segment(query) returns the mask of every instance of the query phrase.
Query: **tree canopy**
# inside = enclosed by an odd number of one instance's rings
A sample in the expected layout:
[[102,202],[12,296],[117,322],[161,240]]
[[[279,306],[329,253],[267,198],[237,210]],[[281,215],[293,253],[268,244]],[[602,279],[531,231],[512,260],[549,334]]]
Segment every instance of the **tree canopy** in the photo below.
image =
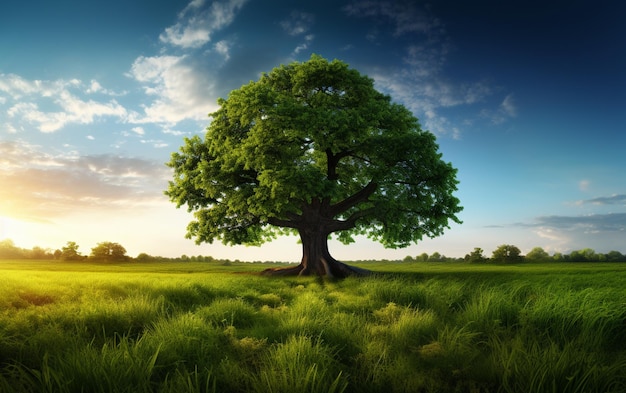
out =
[[118,243],[106,241],[98,243],[91,251],[91,257],[95,259],[109,261],[122,261],[128,259],[126,254],[126,250],[123,246]]
[[492,259],[497,262],[513,263],[522,261],[521,250],[517,246],[506,244],[504,244],[499,246],[494,250],[492,255]]
[[357,271],[332,259],[327,248],[328,235],[334,234],[344,243],[351,243],[356,235],[365,235],[387,247],[405,247],[424,238],[441,235],[450,221],[461,222],[456,216],[462,209],[453,193],[457,188],[456,169],[442,159],[433,134],[422,130],[418,121],[409,110],[375,89],[372,80],[337,59],[332,62],[314,54],[309,61],[283,65],[230,93],[227,99],[218,99],[220,108],[211,115],[212,121],[203,140],[198,136],[186,138],[179,152],[173,153],[169,164],[175,174],[166,193],[178,207],[185,205],[195,216],[187,228],[187,236],[200,242],[257,245],[287,232],[298,232],[303,244],[302,264],[284,273],[346,275]]
[[60,257],[64,260],[78,260],[83,258],[78,250],[79,247],[77,243],[72,241],[67,241],[66,246],[62,247]]

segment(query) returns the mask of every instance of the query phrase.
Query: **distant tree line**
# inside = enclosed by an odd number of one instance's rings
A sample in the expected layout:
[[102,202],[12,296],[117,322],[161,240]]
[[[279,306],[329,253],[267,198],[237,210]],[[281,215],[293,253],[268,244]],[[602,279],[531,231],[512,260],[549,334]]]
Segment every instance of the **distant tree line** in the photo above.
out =
[[[70,261],[130,262],[201,262],[216,263],[226,265],[240,262],[239,260],[217,259],[211,256],[198,255],[194,256],[183,255],[173,258],[158,256],[153,256],[146,253],[141,253],[134,258],[128,256],[125,248],[118,243],[107,241],[98,243],[91,251],[90,255],[83,255],[79,250],[79,246],[76,242],[68,241],[65,246],[53,251],[36,246],[31,249],[18,248],[11,239],[0,240],[0,259],[32,259]],[[504,244],[497,247],[488,258],[482,248],[476,247],[462,258],[454,257],[448,257],[438,252],[430,254],[425,253],[415,256],[406,256],[401,262],[456,262],[479,263],[511,263],[534,262],[626,262],[626,255],[618,251],[611,251],[607,253],[599,253],[590,248],[586,248],[572,251],[568,254],[557,252],[550,254],[540,247],[535,247],[524,256],[518,247],[508,244]],[[264,261],[255,261],[260,263]]]
[[533,262],[626,262],[626,255],[618,251],[611,251],[607,253],[598,253],[594,250],[590,248],[575,250],[568,254],[557,252],[551,255],[540,247],[535,247],[525,255],[522,255],[521,250],[514,245],[504,244],[497,247],[489,258],[481,247],[476,247],[462,258],[449,258],[435,251],[432,255],[424,253],[415,257],[408,256],[403,260],[406,262],[457,262],[480,263],[510,263]]
[[31,249],[17,247],[11,239],[0,240],[0,259],[36,259],[43,260],[76,261],[119,262],[206,262],[226,265],[240,262],[239,260],[217,259],[211,256],[205,256],[201,255],[193,256],[188,256],[184,254],[179,257],[171,258],[159,256],[153,256],[146,253],[141,253],[134,258],[127,255],[127,251],[121,244],[108,241],[98,243],[91,251],[89,255],[83,255],[79,250],[79,245],[73,241],[69,241],[61,248],[54,250],[47,248],[46,249],[36,246]]

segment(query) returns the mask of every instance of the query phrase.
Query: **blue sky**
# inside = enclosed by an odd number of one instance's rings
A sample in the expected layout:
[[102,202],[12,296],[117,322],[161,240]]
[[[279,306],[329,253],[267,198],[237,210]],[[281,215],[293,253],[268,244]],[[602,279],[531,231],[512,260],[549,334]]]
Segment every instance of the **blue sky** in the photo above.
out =
[[405,249],[389,250],[363,239],[352,245],[331,244],[331,252],[339,259],[399,258],[437,251],[447,256],[461,256],[480,246],[489,254],[500,244],[515,244],[525,253],[537,245],[552,253],[589,247],[601,252],[626,251],[626,135],[626,25],[626,3],[618,1],[362,1],[343,0],[306,2],[245,0],[141,1],[113,0],[107,2],[39,1],[11,1],[0,4],[0,239],[12,238],[18,246],[59,248],[69,241],[76,241],[85,255],[100,241],[120,242],[133,257],[141,252],[163,256],[202,255],[245,260],[300,260],[300,248],[295,237],[282,238],[259,247],[226,247],[219,244],[198,246],[183,237],[190,214],[178,209],[163,195],[170,173],[164,164],[187,136],[203,133],[218,98],[281,64],[308,59],[312,53],[342,60],[375,80],[376,87],[413,111],[424,127],[436,135],[444,158],[458,168],[462,225],[454,225],[442,236]]

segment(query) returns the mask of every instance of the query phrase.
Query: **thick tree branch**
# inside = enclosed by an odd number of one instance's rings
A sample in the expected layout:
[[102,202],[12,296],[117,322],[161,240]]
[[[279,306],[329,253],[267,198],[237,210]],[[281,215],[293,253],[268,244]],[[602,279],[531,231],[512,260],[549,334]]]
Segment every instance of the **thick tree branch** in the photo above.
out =
[[337,166],[340,160],[343,158],[351,155],[351,151],[343,150],[336,154],[333,154],[331,150],[327,148],[326,152],[327,160],[327,178],[330,180],[337,180],[339,177],[336,171]]
[[284,227],[298,229],[303,225],[301,223],[295,220],[290,220],[280,219],[272,217],[271,217],[266,221],[271,225],[280,227]]
[[347,230],[354,228],[358,219],[365,217],[372,213],[376,208],[367,208],[369,209],[360,210],[354,213],[349,217],[345,220],[335,220],[330,224],[325,225],[329,230],[329,232],[336,232],[340,231]]
[[365,187],[358,192],[347,198],[331,206],[330,206],[329,210],[332,218],[367,200],[376,190],[378,186],[376,182],[370,181]]

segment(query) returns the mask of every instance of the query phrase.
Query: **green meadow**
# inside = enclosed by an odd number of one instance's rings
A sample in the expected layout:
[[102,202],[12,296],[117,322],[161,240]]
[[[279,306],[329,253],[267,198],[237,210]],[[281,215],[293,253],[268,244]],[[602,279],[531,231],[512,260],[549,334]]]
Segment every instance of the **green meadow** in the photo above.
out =
[[256,275],[268,265],[237,263],[227,266],[209,263],[141,263],[109,264],[0,260],[0,392],[474,392],[626,392],[626,264],[613,263],[486,265],[442,263],[359,263],[377,274],[338,281],[309,277],[272,278]]

